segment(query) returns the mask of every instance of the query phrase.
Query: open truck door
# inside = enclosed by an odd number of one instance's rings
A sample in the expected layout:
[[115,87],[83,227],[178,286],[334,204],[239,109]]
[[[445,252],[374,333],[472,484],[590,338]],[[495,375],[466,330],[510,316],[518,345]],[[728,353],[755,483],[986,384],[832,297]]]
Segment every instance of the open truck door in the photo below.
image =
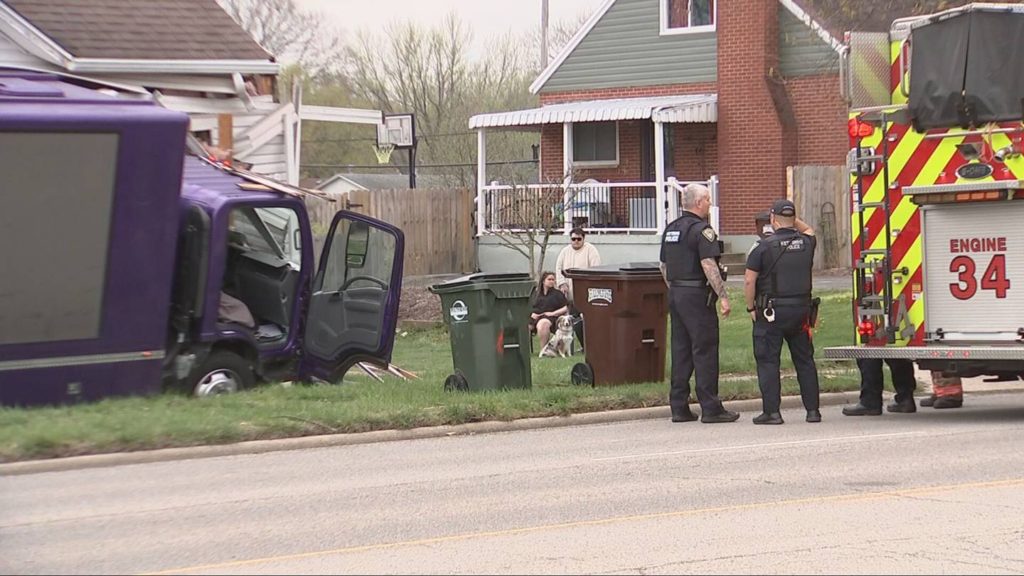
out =
[[330,382],[338,381],[346,370],[358,361],[386,366],[390,361],[394,340],[401,289],[404,251],[404,236],[401,230],[384,222],[351,212],[341,211],[335,217],[326,240],[312,288],[305,332],[303,376],[311,376]]

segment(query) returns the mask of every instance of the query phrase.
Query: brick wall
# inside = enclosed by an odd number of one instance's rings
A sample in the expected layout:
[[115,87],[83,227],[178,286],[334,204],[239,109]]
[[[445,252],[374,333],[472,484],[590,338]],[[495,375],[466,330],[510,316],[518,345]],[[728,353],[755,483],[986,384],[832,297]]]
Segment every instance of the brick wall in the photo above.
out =
[[651,86],[606,88],[587,90],[552,92],[541,92],[540,101],[542,105],[576,101],[663,96],[686,94],[695,94],[714,93],[716,89],[716,83],[699,83],[695,84],[672,84]]
[[781,127],[766,80],[768,72],[778,62],[777,0],[720,0],[718,8],[718,73],[719,101],[718,143],[720,178],[721,227],[724,234],[749,234],[754,213],[767,208],[773,199],[785,196],[785,169],[783,158]]
[[839,165],[844,164],[849,145],[846,130],[847,107],[840,97],[837,86],[838,76],[833,74],[817,76],[786,79],[786,87],[791,99],[798,124],[798,163],[805,165]]

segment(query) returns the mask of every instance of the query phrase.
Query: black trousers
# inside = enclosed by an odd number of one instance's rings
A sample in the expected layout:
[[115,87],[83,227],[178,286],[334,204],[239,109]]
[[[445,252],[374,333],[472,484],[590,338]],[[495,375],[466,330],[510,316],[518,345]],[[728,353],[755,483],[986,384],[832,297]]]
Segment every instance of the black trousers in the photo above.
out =
[[781,403],[780,358],[783,342],[787,343],[797,374],[803,405],[806,410],[817,410],[819,406],[819,384],[817,371],[813,356],[814,352],[808,325],[810,310],[810,306],[775,306],[775,321],[770,323],[759,314],[753,328],[753,346],[764,412],[779,412]]
[[[882,404],[882,395],[884,380],[882,359],[859,359],[857,362],[861,377],[860,403],[864,406],[872,408],[880,408]],[[913,362],[909,360],[897,359],[885,359],[884,361],[889,367],[895,392],[895,401],[900,402],[913,397],[916,385]]]
[[704,288],[671,287],[669,291],[669,304],[671,320],[671,366],[670,407],[681,408],[688,405],[690,392],[690,379],[696,372],[696,396],[704,414],[718,414],[724,409],[718,395],[719,361],[719,323],[715,308],[707,306],[707,292]]

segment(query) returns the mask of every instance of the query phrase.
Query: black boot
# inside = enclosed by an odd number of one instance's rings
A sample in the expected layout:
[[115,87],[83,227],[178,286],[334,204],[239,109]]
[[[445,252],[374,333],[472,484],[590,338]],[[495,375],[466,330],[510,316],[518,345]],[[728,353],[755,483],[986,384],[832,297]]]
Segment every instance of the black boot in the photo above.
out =
[[849,416],[860,416],[869,415],[874,416],[881,415],[882,411],[881,407],[874,408],[866,406],[860,403],[842,408],[842,414]]
[[941,409],[958,408],[962,407],[963,401],[962,397],[952,397],[945,396],[941,397],[937,397],[933,405],[934,409]]
[[811,423],[819,423],[822,419],[821,414],[819,410],[808,410],[806,417],[806,422]]
[[896,402],[895,400],[886,406],[886,410],[891,413],[912,413],[916,412],[916,405],[912,396]]
[[920,402],[920,407],[933,407],[936,400],[936,395],[932,394],[927,397],[922,399]]
[[780,425],[784,423],[783,419],[779,412],[768,413],[763,411],[761,414],[753,418],[753,423],[759,425]]
[[693,414],[688,405],[687,406],[677,407],[672,407],[671,410],[672,416],[671,418],[672,422],[677,423],[695,421],[698,417]]
[[701,418],[701,423],[724,423],[735,422],[739,417],[738,413],[723,409],[720,412],[712,414],[702,413]]

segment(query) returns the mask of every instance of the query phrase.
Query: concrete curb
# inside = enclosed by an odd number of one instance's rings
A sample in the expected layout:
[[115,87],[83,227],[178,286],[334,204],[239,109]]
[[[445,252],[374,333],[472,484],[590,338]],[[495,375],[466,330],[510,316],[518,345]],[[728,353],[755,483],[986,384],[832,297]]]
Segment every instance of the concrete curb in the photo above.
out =
[[[508,421],[490,421],[475,423],[418,428],[406,430],[386,430],[361,433],[323,435],[258,441],[251,441],[222,445],[173,448],[145,451],[90,455],[43,460],[34,460],[0,464],[0,476],[10,476],[192,459],[256,454],[282,451],[332,447],[393,441],[538,429],[652,419],[668,419],[671,413],[668,406],[595,412],[552,417],[530,418]],[[760,413],[762,400],[757,398],[724,402],[728,409],[743,413]],[[857,402],[857,392],[822,393],[820,400],[821,406],[825,406]],[[782,408],[798,408],[802,405],[799,396],[787,396],[782,398]]]
[[[508,421],[494,421],[399,430],[386,430],[361,433],[337,434],[245,442],[223,445],[172,448],[156,450],[92,455],[43,460],[31,460],[0,465],[0,476],[11,476],[193,459],[256,454],[302,449],[323,448],[394,441],[539,429],[653,419],[668,419],[671,413],[668,406],[595,412],[552,417],[530,418]],[[968,390],[968,396],[1022,392],[1021,387],[997,383],[971,385]],[[859,391],[820,394],[821,407],[855,403],[859,398]],[[761,398],[724,402],[728,409],[743,413],[759,413],[761,409]],[[782,409],[802,408],[800,396],[783,396]],[[922,390],[929,390],[929,384],[919,382],[918,399]],[[883,395],[887,400],[893,394],[886,390]]]

